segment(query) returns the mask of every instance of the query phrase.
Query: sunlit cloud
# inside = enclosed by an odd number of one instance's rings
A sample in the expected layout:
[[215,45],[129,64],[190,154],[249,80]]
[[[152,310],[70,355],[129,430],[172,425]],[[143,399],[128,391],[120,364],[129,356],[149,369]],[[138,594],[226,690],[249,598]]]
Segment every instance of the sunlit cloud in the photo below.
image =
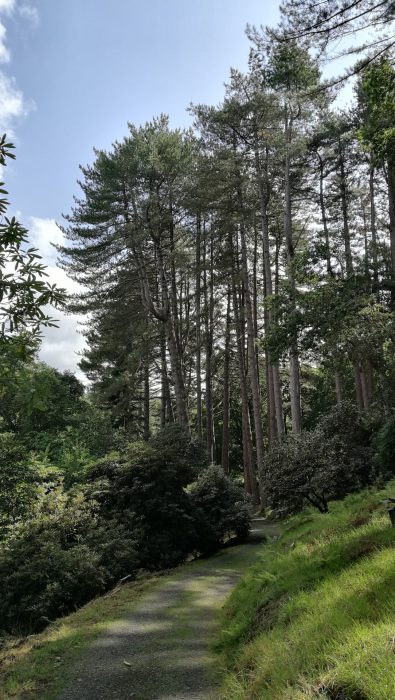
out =
[[[77,366],[81,352],[86,345],[81,326],[83,318],[75,314],[67,314],[62,311],[48,307],[46,311],[48,315],[57,320],[58,328],[45,328],[42,333],[43,339],[39,354],[41,360],[61,370],[69,370],[75,372],[80,379],[87,380]],[[64,235],[54,220],[36,217],[30,217],[28,222],[29,232],[29,240],[33,246],[37,248],[46,267],[47,281],[65,289],[70,294],[75,294],[82,290],[81,285],[69,278],[63,270],[56,266],[56,262],[58,254],[53,244],[61,246],[64,242]]]
[[[14,78],[3,71],[5,70],[0,70],[0,132],[5,132],[11,136],[14,136],[14,125],[17,119],[27,115],[31,109],[33,105],[26,100],[22,92],[18,87]],[[0,0],[0,63],[6,64],[11,62],[12,57],[7,44],[7,33],[5,23],[7,17],[16,12],[22,17],[33,24],[37,24],[38,20],[38,13],[35,7],[27,2],[18,3],[16,0]]]

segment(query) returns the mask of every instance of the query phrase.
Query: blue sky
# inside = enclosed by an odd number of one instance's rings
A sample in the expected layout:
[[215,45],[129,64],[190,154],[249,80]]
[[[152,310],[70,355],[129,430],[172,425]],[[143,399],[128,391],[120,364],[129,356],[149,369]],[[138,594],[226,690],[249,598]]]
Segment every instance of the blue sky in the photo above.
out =
[[[17,160],[6,169],[5,178],[13,209],[30,229],[33,241],[43,254],[51,279],[72,290],[76,288],[56,266],[56,255],[49,242],[61,242],[61,235],[55,224],[71,208],[73,195],[78,193],[79,164],[86,164],[93,159],[93,147],[106,148],[125,135],[127,122],[142,123],[161,113],[169,113],[172,126],[188,126],[191,120],[185,109],[190,102],[217,104],[223,97],[223,83],[227,80],[230,66],[246,69],[248,56],[248,41],[244,33],[246,23],[274,25],[278,18],[278,1],[255,0],[98,0],[0,0],[0,130],[9,132],[17,146]],[[83,340],[77,332],[77,318],[61,315],[59,328],[46,331],[41,352],[42,359],[52,365],[75,370]]]
[[12,179],[13,200],[24,213],[53,217],[68,209],[78,173],[78,164],[91,160],[92,147],[106,147],[125,134],[127,121],[141,123],[162,112],[170,114],[172,125],[183,126],[190,120],[185,110],[190,101],[216,103],[221,97],[230,66],[247,67],[248,41],[244,34],[245,23],[275,23],[278,3],[259,0],[114,0],[36,0],[37,20],[28,22],[15,11],[6,23],[11,61],[7,69],[14,77],[27,102],[36,105],[15,128],[18,139],[18,161]]

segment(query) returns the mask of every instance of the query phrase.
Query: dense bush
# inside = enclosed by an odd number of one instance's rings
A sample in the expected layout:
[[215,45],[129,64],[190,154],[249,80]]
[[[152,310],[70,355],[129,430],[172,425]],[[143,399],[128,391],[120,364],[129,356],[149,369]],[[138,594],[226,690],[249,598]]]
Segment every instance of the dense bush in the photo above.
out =
[[239,538],[245,538],[249,532],[250,520],[247,499],[242,489],[225,475],[221,467],[211,465],[203,471],[191,488],[190,493],[193,502],[197,536],[197,549],[202,553],[208,553],[219,547],[226,536],[235,534]]
[[94,504],[87,502],[82,492],[65,494],[63,489],[59,487],[42,497],[34,515],[27,521],[19,524],[0,546],[0,630],[15,631],[37,630],[43,627],[51,620],[76,608],[103,591],[126,571],[133,574],[138,564],[138,558],[129,534],[119,524],[111,522],[105,523],[98,518]]
[[50,620],[79,606],[107,589],[122,577],[135,574],[140,569],[156,570],[172,567],[185,560],[190,553],[213,551],[223,543],[224,537],[231,532],[243,537],[248,533],[249,515],[242,491],[217,467],[208,468],[204,450],[179,428],[172,426],[149,443],[139,442],[130,444],[120,453],[113,453],[87,466],[84,473],[85,484],[65,489],[59,481],[56,486],[48,481],[37,490],[29,518],[16,523],[0,544],[0,627],[7,631],[40,629]]
[[91,466],[88,471],[89,488],[91,496],[98,502],[102,516],[107,519],[115,519],[136,535],[139,543],[139,554],[143,566],[148,569],[165,568],[173,566],[182,561],[191,550],[191,543],[194,538],[194,522],[191,502],[184,488],[190,479],[184,462],[170,461],[165,447],[161,452],[147,443],[141,442],[130,445],[121,456],[115,455],[103,459]]
[[370,483],[374,477],[372,465],[372,452],[370,446],[371,435],[364,418],[352,405],[345,403],[335,407],[326,415],[321,418],[314,430],[297,435],[286,436],[268,451],[260,479],[264,502],[272,508],[294,513],[302,508],[307,502],[323,512],[328,511],[328,500],[335,498],[339,498]]
[[15,434],[11,433],[0,433],[0,535],[4,528],[25,515],[32,506],[36,496],[37,490],[38,473],[34,466],[28,463],[26,450]]

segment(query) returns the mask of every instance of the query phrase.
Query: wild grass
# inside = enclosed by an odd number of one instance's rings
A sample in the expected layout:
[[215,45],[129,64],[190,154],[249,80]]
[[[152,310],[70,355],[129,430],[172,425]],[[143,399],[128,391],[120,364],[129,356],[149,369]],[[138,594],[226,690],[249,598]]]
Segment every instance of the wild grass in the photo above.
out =
[[391,482],[384,491],[368,490],[331,504],[329,514],[323,515],[308,511],[289,520],[279,541],[264,548],[258,563],[251,567],[233,592],[224,609],[221,632],[215,648],[221,654],[225,667],[222,695],[225,699],[304,700],[390,700],[395,697],[395,534],[382,501],[386,496],[395,494],[395,482]]

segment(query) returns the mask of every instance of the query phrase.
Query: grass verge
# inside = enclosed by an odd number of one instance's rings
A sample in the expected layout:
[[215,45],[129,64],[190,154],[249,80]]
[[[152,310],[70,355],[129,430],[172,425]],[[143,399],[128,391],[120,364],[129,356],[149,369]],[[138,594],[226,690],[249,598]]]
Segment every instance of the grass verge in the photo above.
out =
[[3,646],[0,650],[0,700],[53,700],[67,681],[68,674],[82,651],[109,625],[133,607],[145,592],[152,589],[160,579],[160,576],[151,576],[122,586],[119,590],[92,601],[76,612],[64,618],[59,619],[40,634],[23,639],[10,638],[3,640]]
[[391,482],[383,491],[368,490],[331,504],[329,514],[322,515],[309,511],[290,519],[280,540],[264,548],[258,563],[251,567],[231,595],[223,611],[221,632],[215,646],[223,661],[225,668],[222,697],[231,700],[253,699],[272,700],[389,700],[395,697],[395,532],[382,501],[386,496],[395,494],[395,482]]

